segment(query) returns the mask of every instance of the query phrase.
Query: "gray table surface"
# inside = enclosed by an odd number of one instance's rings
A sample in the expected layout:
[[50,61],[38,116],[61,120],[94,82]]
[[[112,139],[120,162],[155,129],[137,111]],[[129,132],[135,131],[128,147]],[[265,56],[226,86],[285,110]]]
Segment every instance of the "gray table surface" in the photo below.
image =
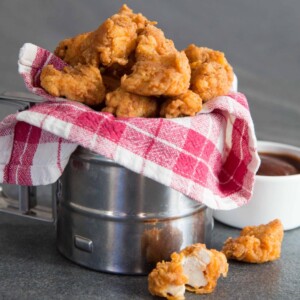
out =
[[[132,1],[126,1],[130,6],[157,21],[168,37],[172,38],[180,50],[191,42],[224,51],[239,77],[239,90],[247,95],[255,126],[258,139],[272,140],[300,146],[300,17],[300,1],[296,0],[254,0],[250,1],[228,0],[199,1],[195,0],[151,1]],[[57,252],[55,244],[55,231],[52,225],[0,214],[0,299],[155,299],[147,292],[147,278],[143,276],[120,276],[96,272],[80,267],[65,259]],[[0,8],[0,90],[25,90],[23,83],[17,73],[16,64],[19,47],[25,42],[32,42],[51,50],[63,38],[95,28],[99,23],[118,9],[123,1],[103,1],[99,0],[75,1],[1,0]],[[258,265],[231,263],[228,278],[220,280],[213,294],[205,296],[187,294],[186,299],[273,299],[300,299],[300,228],[285,233],[281,259],[275,262]],[[220,249],[226,237],[238,235],[238,230],[216,223],[213,235],[212,247]],[[1,110],[2,116],[7,113]]]
[[[55,240],[55,231],[53,226],[35,221],[22,219],[1,214],[0,227],[0,239],[1,243],[0,252],[0,291],[1,299],[116,299],[120,300],[149,299],[156,299],[147,292],[147,276],[122,276],[92,271],[77,265],[61,256],[56,249]],[[285,233],[280,260],[260,265],[254,265],[235,262],[231,262],[227,278],[219,280],[216,290],[210,295],[201,296],[187,293],[186,300],[208,299],[299,299],[300,293],[300,267],[299,250],[300,230],[296,229]],[[238,236],[239,230],[216,223],[213,234],[212,247],[220,249],[225,239],[229,236]]]

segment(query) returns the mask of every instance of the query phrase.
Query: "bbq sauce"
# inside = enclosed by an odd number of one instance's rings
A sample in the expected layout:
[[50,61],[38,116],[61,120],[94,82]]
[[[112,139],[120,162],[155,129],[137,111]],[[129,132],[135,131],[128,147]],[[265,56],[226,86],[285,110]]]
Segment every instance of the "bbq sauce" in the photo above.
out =
[[284,176],[300,174],[300,158],[291,155],[285,154],[263,153],[259,153],[259,155],[261,159],[261,164],[257,173],[257,175],[270,176]]

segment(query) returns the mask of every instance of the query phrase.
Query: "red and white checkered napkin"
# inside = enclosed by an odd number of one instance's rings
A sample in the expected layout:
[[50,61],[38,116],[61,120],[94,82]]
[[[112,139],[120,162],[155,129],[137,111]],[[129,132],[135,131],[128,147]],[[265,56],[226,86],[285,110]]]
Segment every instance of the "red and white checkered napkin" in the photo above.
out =
[[203,110],[198,116],[173,119],[117,118],[108,113],[97,112],[77,102],[54,98],[40,88],[39,75],[43,66],[50,63],[60,69],[66,64],[47,51],[31,44],[25,44],[20,52],[19,71],[23,78],[28,89],[34,93],[43,96],[47,101],[36,105],[29,109],[10,116],[0,123],[0,181],[24,185],[39,185],[54,183],[63,171],[72,152],[79,145],[112,159],[124,167],[153,179],[163,184],[171,187],[212,208],[219,209],[230,209],[246,204],[252,193],[255,173],[259,164],[259,158],[257,154],[255,133],[246,98],[243,94],[234,92],[226,96],[218,97],[204,104]]

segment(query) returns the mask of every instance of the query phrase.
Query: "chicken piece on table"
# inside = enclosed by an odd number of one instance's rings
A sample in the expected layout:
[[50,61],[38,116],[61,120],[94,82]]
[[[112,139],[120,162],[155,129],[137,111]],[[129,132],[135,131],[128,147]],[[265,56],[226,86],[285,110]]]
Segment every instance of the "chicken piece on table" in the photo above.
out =
[[184,275],[183,271],[183,267],[181,261],[183,255],[176,254],[175,252],[172,256],[172,261],[168,262],[162,261],[163,262],[158,262],[156,268],[149,274],[148,281],[148,287],[151,294],[154,295],[167,298],[169,300],[178,300],[185,299],[184,295],[185,291],[185,285],[188,281],[188,278]]
[[226,256],[227,258],[250,263],[262,263],[275,260],[280,258],[281,250],[281,246],[284,234],[283,226],[280,220],[276,219],[265,225],[253,226],[248,226],[243,228],[240,234],[240,236],[234,239],[230,237],[225,242],[222,251]]
[[148,278],[149,286],[149,290],[151,294],[167,298],[168,299],[183,299],[185,290],[199,294],[205,294],[213,292],[217,284],[217,281],[221,275],[226,277],[228,270],[228,265],[227,260],[224,254],[216,250],[212,249],[210,250],[203,244],[198,243],[187,247],[178,254],[174,252],[171,256],[171,262],[166,262],[158,263],[156,268],[151,272]]

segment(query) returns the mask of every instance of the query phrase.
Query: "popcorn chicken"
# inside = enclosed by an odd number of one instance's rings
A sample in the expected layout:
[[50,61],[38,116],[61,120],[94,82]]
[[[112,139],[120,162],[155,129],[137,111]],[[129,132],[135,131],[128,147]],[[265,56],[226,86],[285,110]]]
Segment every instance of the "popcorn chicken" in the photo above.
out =
[[157,101],[153,97],[149,97],[143,96],[138,95],[124,91],[122,88],[119,88],[114,91],[107,94],[105,103],[106,107],[101,111],[105,112],[109,112],[113,114],[118,117],[155,117],[157,113],[157,107],[158,109]]
[[199,96],[199,95],[195,93],[190,90],[187,91],[187,92],[176,97],[173,97],[166,100],[162,105],[160,111],[160,116],[163,117],[170,118],[174,118],[186,116],[195,116],[202,108],[202,100]]
[[184,299],[183,297],[185,289],[198,294],[205,294],[213,292],[216,286],[218,278],[222,275],[226,277],[228,270],[228,265],[227,260],[224,254],[214,249],[208,250],[205,245],[198,243],[185,248],[178,254],[174,252],[171,256],[171,262],[166,262],[158,263],[155,269],[150,274],[148,279],[149,285],[149,290],[151,294],[167,298],[168,299]]
[[[79,63],[84,64],[86,63],[86,61],[82,55],[80,53],[82,47],[83,49],[83,44],[89,39],[92,34],[92,32],[88,32],[80,34],[79,34],[71,38],[63,39],[65,40],[60,41],[54,52],[54,54],[63,60],[68,64],[71,66],[75,66]],[[98,62],[99,61],[97,61],[96,66]]]
[[66,39],[60,42],[55,51],[55,54],[69,64],[73,66],[77,65],[78,63],[96,66],[102,64],[106,66],[110,66],[115,63],[122,65],[127,65],[129,54],[135,50],[138,32],[148,24],[155,24],[155,22],[151,22],[141,14],[136,14],[129,8],[125,5],[123,5],[118,13],[109,18],[94,31],[78,35],[72,38]]
[[233,259],[246,262],[253,263],[262,263],[275,260],[280,258],[281,250],[281,246],[284,234],[283,230],[283,226],[280,220],[276,219],[265,225],[253,226],[248,226],[242,229],[240,236],[234,239],[230,237],[225,242],[222,251],[228,259]]
[[154,295],[167,298],[169,300],[179,300],[184,299],[185,285],[188,281],[187,277],[183,273],[183,267],[181,263],[182,255],[175,253],[172,256],[172,261],[168,262],[162,261],[163,262],[158,262],[156,268],[149,274],[148,281],[149,284],[148,287],[151,294]]
[[[113,113],[117,117],[151,117],[173,118],[189,116],[195,116],[202,108],[202,103],[218,96],[227,94],[233,82],[233,70],[225,58],[224,53],[203,47],[198,47],[193,44],[189,45],[184,51],[178,51],[172,40],[166,38],[163,31],[155,26],[157,22],[149,20],[140,13],[134,13],[125,3],[119,11],[108,18],[96,30],[79,34],[73,37],[62,40],[53,53],[69,65],[60,71],[49,65],[44,67],[41,74],[41,86],[51,95],[81,102],[95,109]],[[105,98],[106,100],[104,109],[103,104]]]
[[213,50],[208,48],[202,47],[198,47],[191,43],[185,50],[185,52],[189,60],[191,68],[191,84],[190,89],[196,93],[202,98],[204,102],[218,96],[225,95],[228,93],[232,84],[234,76],[232,68],[227,61],[223,52]]
[[148,25],[139,35],[137,41],[138,41],[135,53],[136,57],[136,62],[132,69],[132,73],[128,75],[124,75],[121,79],[121,85],[124,90],[145,96],[177,96],[187,91],[190,84],[191,71],[188,59],[184,51],[180,52],[176,50],[174,43],[170,40],[165,38],[164,33],[159,29],[152,25]]
[[63,97],[89,105],[93,106],[98,105],[104,100],[105,94],[105,88],[99,69],[93,66],[83,65],[79,64],[75,67],[65,66],[62,71],[54,69],[53,65],[48,65],[43,68],[40,78],[41,80],[41,86],[50,94],[56,97]]

